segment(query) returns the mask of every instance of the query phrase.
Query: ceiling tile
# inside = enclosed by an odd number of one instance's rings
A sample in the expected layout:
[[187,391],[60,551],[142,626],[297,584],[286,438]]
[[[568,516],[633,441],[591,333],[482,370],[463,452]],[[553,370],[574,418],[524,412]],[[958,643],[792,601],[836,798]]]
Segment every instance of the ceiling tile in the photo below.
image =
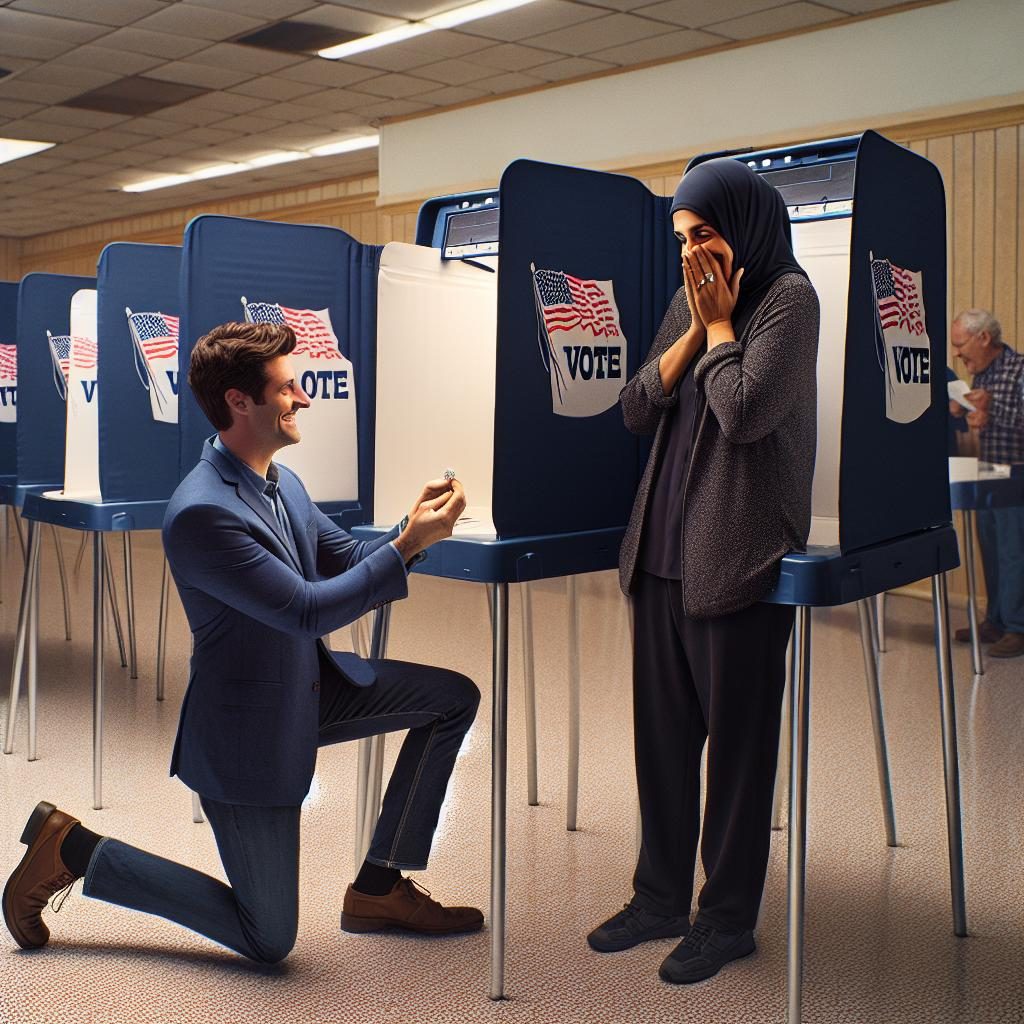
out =
[[424,102],[441,107],[447,107],[490,95],[484,91],[468,86],[447,86],[443,88],[420,94],[418,98]]
[[493,70],[520,71],[551,62],[554,56],[552,51],[513,43],[491,45],[470,55],[467,60],[477,63]]
[[188,60],[195,63],[229,68],[235,70],[248,72],[252,75],[264,75],[278,72],[280,69],[305,62],[308,59],[301,55],[281,53],[254,47],[230,43],[220,43],[189,55]]
[[186,130],[175,137],[175,141],[188,142],[196,147],[203,146],[218,145],[233,138],[241,133],[221,124],[216,126],[198,127]]
[[142,134],[154,137],[166,137],[175,135],[183,130],[181,123],[166,119],[162,116],[167,110],[161,110],[159,116],[152,115],[134,119],[125,126],[128,130],[137,131]]
[[282,119],[269,118],[256,114],[249,113],[225,119],[216,125],[232,131],[248,134],[279,127],[285,123]]
[[583,24],[532,37],[530,44],[567,54],[579,56],[617,45],[621,45],[665,32],[665,24],[628,14],[612,14]]
[[22,117],[30,114],[42,108],[42,104],[20,101],[22,100],[0,98],[0,116],[13,119]]
[[131,26],[117,30],[101,38],[95,45],[103,47],[162,57],[169,59],[179,59],[204,48],[208,45],[208,40],[178,35],[146,31]]
[[651,0],[600,0],[598,5],[603,7],[610,8],[620,11],[633,11],[650,5]]
[[[33,176],[32,183],[37,190],[52,187],[62,187],[70,185],[76,182],[76,176],[72,174],[54,171],[56,172],[47,172]],[[45,202],[41,201],[39,205],[45,207]]]
[[96,128],[106,128],[130,120],[129,115],[109,113],[98,111],[55,106],[40,111],[34,116],[34,120],[75,127]]
[[[110,27],[62,17],[52,17],[6,8],[0,9],[0,35],[11,34],[63,41],[77,44],[87,42],[107,33]],[[81,12],[83,8],[79,6],[73,9]]]
[[81,46],[70,51],[60,57],[60,64],[84,68],[100,68],[108,72],[118,72],[126,76],[135,75],[158,66],[164,62],[164,58],[130,52],[113,50],[97,46]]
[[330,26],[364,35],[369,35],[404,24],[406,20],[404,17],[390,17],[383,14],[357,10],[351,7],[339,6],[331,4],[323,4],[304,11],[292,20]]
[[224,116],[248,113],[261,108],[266,104],[257,98],[226,92],[214,92],[206,95],[197,97],[193,100],[187,101],[196,109],[206,109],[222,111]]
[[10,138],[40,141],[57,142],[70,141],[90,134],[94,130],[87,127],[77,127],[66,125],[46,124],[30,119],[23,119],[6,123],[3,128],[3,134]]
[[901,0],[828,0],[828,6],[833,7],[852,14],[858,14],[874,12],[889,7],[893,7],[901,5]]
[[[417,76],[448,85],[462,85],[466,83],[493,73],[494,67],[489,68],[479,63],[474,63],[461,59],[450,59],[421,66],[416,69]],[[481,53],[486,51],[481,51],[472,56],[479,58]],[[550,54],[545,53],[545,58],[550,58]]]
[[196,147],[194,142],[177,138],[162,138],[151,140],[141,145],[132,148],[130,152],[147,154],[151,160],[155,153],[163,156],[182,154]]
[[329,87],[342,87],[366,80],[380,73],[376,70],[346,62],[326,60],[321,58],[311,58],[299,64],[284,68],[277,72],[280,77],[292,80]]
[[320,128],[337,131],[368,124],[368,120],[364,116],[348,112],[333,112],[324,111],[315,118],[307,119],[304,123]]
[[[593,58],[627,66],[631,66],[648,61],[665,59],[729,42],[725,37],[698,30],[680,30],[591,53]],[[539,69],[533,73],[538,73],[544,69]]]
[[149,141],[150,137],[140,133],[127,131],[122,128],[116,128],[93,133],[89,137],[89,143],[97,145],[105,145],[112,149],[127,149]]
[[[152,159],[152,153],[142,153],[132,149],[98,155],[93,159],[97,162],[129,167],[142,164]],[[159,140],[152,140],[149,144]]]
[[314,0],[191,0],[194,4],[258,17],[268,20],[276,20],[286,18],[314,6]]
[[306,83],[296,82],[271,75],[267,75],[259,78],[255,78],[232,87],[231,91],[271,101],[284,102],[318,91],[317,86]]
[[607,11],[592,6],[560,0],[542,0],[508,12],[468,23],[459,28],[466,33],[504,41],[515,41],[562,28],[606,15]]
[[430,104],[407,99],[396,99],[392,100],[384,100],[358,108],[357,112],[363,114],[372,119],[403,116],[431,108]]
[[317,107],[298,103],[283,102],[275,104],[269,104],[260,109],[259,115],[288,122],[302,121],[316,116],[321,112]]
[[488,93],[500,94],[547,84],[539,78],[519,72],[510,72],[473,82],[473,87]]
[[644,16],[656,18],[685,27],[694,28],[759,12],[780,5],[780,0],[717,0],[713,3],[709,3],[705,0],[666,0],[644,8],[641,12]]
[[811,3],[798,2],[741,18],[714,24],[710,30],[723,36],[734,39],[752,39],[761,36],[811,26],[844,17],[840,12]]
[[250,72],[233,70],[228,68],[197,64],[183,61],[176,61],[163,64],[146,73],[143,77],[213,89],[225,89],[251,78]]
[[365,93],[372,96],[390,99],[404,98],[416,95],[425,91],[436,89],[437,83],[425,80],[414,76],[398,74],[386,74],[352,86],[350,91]]
[[346,6],[407,19],[421,19],[465,4],[466,0],[346,0]]
[[335,89],[337,90],[325,90],[304,96],[302,100],[303,105],[309,106],[329,112],[340,112],[349,110],[365,101],[365,94],[357,93],[350,90]]
[[355,55],[345,63],[361,64],[385,70],[401,71],[449,58],[462,56],[484,48],[486,44],[480,38],[453,31],[436,31],[409,41],[380,48]]
[[137,29],[218,41],[253,31],[264,26],[265,20],[215,8],[178,2],[135,23]]
[[107,148],[90,145],[86,142],[75,141],[62,144],[49,151],[63,159],[73,161],[79,160],[92,161],[102,155],[110,153]]
[[211,109],[207,107],[197,108],[192,105],[193,101],[186,101],[180,104],[165,108],[159,112],[162,120],[188,125],[203,125],[221,120],[226,116],[224,111]]
[[530,69],[529,74],[534,77],[542,79],[547,82],[555,82],[608,70],[615,66],[614,62],[610,63],[590,57],[572,57],[556,61]]
[[[5,57],[9,55],[13,57],[28,58],[43,60],[49,60],[73,48],[75,44],[70,41],[20,35],[4,31],[0,33],[0,56]],[[7,60],[2,62],[6,66]]]
[[0,100],[6,99],[23,100],[31,102],[47,104],[57,103],[79,93],[77,86],[64,86],[35,82],[27,82],[14,78],[0,80]]
[[91,90],[117,81],[124,76],[113,72],[67,67],[57,62],[48,62],[19,75],[21,81],[37,81],[49,84],[75,86],[75,96]]
[[[159,0],[88,0],[88,19],[101,25],[118,26],[126,25],[163,8],[164,4]],[[14,10],[21,10],[46,15],[65,16],[69,9],[69,0],[15,0],[9,6]]]

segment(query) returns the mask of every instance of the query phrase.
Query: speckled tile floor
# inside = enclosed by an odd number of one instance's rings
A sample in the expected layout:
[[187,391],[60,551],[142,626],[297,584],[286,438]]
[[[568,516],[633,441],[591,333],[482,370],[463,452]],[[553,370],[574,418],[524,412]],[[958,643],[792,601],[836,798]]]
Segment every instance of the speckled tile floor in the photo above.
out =
[[[527,807],[518,598],[511,601],[508,948],[506,1002],[488,1001],[489,933],[445,940],[343,934],[337,928],[342,894],[352,875],[355,746],[324,751],[303,819],[302,910],[297,946],[283,966],[263,970],[167,922],[85,899],[78,886],[58,917],[47,911],[53,939],[44,951],[21,952],[0,928],[0,1020],[5,1024],[145,1024],[348,1022],[612,1022],[643,1021],[777,1022],[785,1016],[786,833],[776,833],[758,936],[759,953],[703,984],[682,989],[660,983],[655,972],[671,940],[609,957],[590,952],[583,934],[627,899],[635,844],[626,622],[612,573],[583,579],[583,743],[578,833],[564,828],[567,705],[564,583],[535,584],[535,639],[540,718],[540,807]],[[967,649],[954,651],[965,827],[969,938],[952,937],[934,659],[928,605],[909,597],[889,600],[889,652],[883,657],[883,684],[900,847],[888,850],[884,841],[856,618],[851,607],[815,614],[804,1019],[808,1024],[1024,1022],[1024,661],[991,663],[985,677],[972,679]],[[105,810],[91,811],[90,571],[88,558],[72,582],[74,640],[65,643],[52,545],[44,546],[40,676],[39,760],[27,763],[24,703],[14,755],[0,758],[0,872],[6,877],[24,849],[16,842],[26,816],[40,797],[82,817],[86,825],[220,876],[210,828],[192,823],[186,788],[167,776],[167,764],[186,674],[188,635],[180,605],[172,608],[167,701],[154,701],[156,607],[159,587],[159,547],[152,533],[136,543],[139,679],[132,682],[109,644]],[[479,681],[486,698],[458,763],[429,869],[419,879],[439,897],[487,905],[489,889],[490,641],[484,588],[418,577],[392,619],[391,655],[456,667]],[[22,563],[12,545],[2,580],[0,622],[0,710],[4,715]],[[78,549],[75,535],[61,533],[70,566]]]

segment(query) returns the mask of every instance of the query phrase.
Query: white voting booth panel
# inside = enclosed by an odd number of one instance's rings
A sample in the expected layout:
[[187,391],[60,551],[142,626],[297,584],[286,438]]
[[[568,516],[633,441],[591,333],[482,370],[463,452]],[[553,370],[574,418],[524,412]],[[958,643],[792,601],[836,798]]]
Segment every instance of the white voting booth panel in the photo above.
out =
[[[378,279],[377,374],[374,523],[398,522],[408,513],[417,488],[425,481],[441,477],[446,468],[453,468],[466,490],[468,507],[455,532],[462,535],[494,535],[491,505],[493,470],[497,311],[497,274],[457,261],[442,261],[436,248],[391,242],[383,248]],[[496,268],[496,259],[485,261]]]
[[817,370],[817,443],[812,495],[812,518],[809,545],[837,545],[839,541],[839,475],[843,401],[852,218],[840,217],[792,224],[794,250],[798,260],[807,273],[818,294],[821,314]]
[[73,295],[70,307],[70,350],[67,362],[66,393],[67,424],[65,444],[65,470],[63,492],[50,492],[48,496],[79,500],[100,501],[98,434],[98,393],[97,290],[83,288]]

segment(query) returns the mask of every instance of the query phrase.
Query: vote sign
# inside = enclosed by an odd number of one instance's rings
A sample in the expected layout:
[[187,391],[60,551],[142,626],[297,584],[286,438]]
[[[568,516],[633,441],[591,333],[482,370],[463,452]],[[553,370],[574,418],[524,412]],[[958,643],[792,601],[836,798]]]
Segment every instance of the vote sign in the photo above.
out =
[[542,362],[550,378],[553,413],[574,418],[596,416],[615,405],[624,382],[624,352],[626,343],[621,326],[612,281],[580,278],[562,271],[537,269],[531,264],[537,309],[538,339]]
[[17,391],[17,349],[15,344],[0,344],[0,423],[16,423]]
[[329,310],[296,309],[269,302],[249,302],[242,296],[246,322],[284,324],[291,327],[296,337],[296,348],[289,356],[298,382],[310,400],[310,408],[298,414],[297,420],[302,437],[301,443],[281,450],[275,459],[297,472],[314,501],[358,500],[358,445],[355,383],[353,365],[342,353],[332,325]]

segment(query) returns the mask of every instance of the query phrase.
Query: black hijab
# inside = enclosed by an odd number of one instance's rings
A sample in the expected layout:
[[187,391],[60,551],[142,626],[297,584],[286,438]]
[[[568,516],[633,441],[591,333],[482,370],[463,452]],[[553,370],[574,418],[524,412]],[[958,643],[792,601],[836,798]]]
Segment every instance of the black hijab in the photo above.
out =
[[733,326],[738,339],[772,284],[784,274],[795,273],[807,276],[793,254],[790,220],[784,200],[776,189],[742,162],[729,158],[719,158],[697,165],[685,174],[675,191],[670,213],[685,209],[697,214],[718,231],[733,250],[733,269],[745,268],[737,304],[733,314]]

